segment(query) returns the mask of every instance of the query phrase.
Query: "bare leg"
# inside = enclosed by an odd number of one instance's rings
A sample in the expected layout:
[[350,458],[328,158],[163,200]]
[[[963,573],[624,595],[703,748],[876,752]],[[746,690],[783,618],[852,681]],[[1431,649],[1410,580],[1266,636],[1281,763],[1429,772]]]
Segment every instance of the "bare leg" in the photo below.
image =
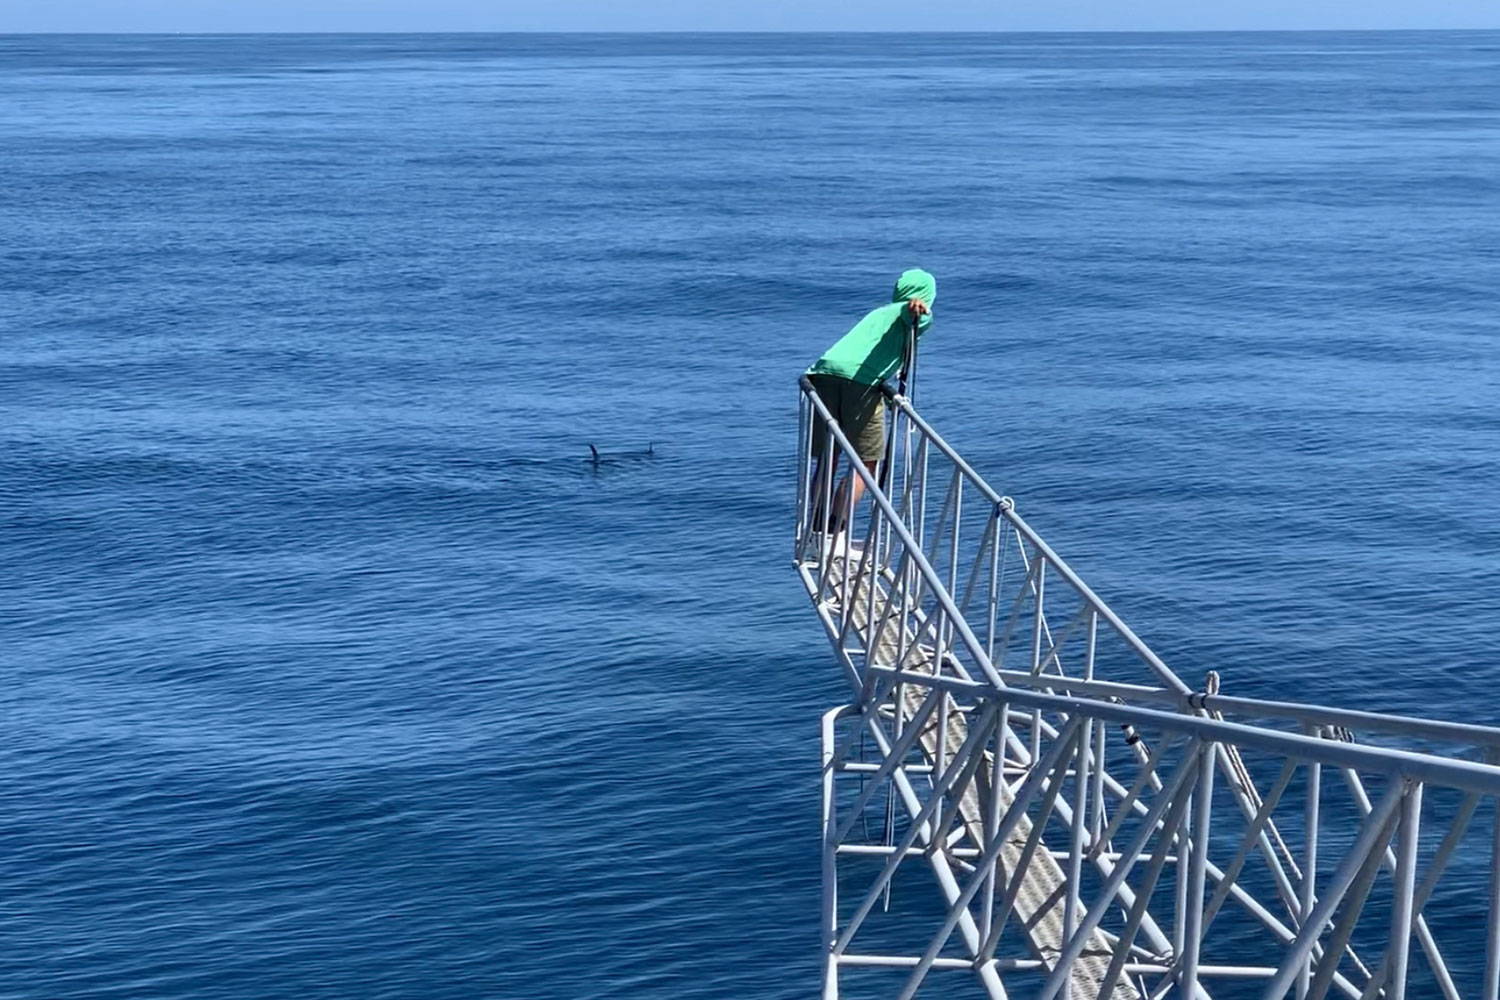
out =
[[812,493],[812,523],[818,531],[832,530],[835,519],[831,509],[833,505],[825,494],[825,476],[830,478],[830,489],[832,484],[831,477],[836,476],[838,463],[836,458],[825,455],[817,459],[815,470],[810,486]]
[[[851,471],[840,483],[834,499],[833,510],[828,522],[830,531],[839,532],[845,530],[847,526],[844,522],[846,509],[851,512],[857,509],[864,490],[864,479]],[[872,477],[876,475],[877,461],[867,461],[863,463]],[[852,500],[846,495],[852,488]]]

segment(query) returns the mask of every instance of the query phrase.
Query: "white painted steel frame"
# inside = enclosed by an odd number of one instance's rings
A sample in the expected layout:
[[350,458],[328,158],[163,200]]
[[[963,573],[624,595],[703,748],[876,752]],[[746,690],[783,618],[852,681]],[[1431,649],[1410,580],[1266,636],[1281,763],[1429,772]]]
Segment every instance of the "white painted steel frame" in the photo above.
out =
[[[917,996],[933,970],[975,971],[981,994],[1000,999],[1014,981],[1039,999],[1108,995],[1204,997],[1239,982],[1263,998],[1461,996],[1500,1000],[1500,821],[1500,729],[1220,694],[1216,674],[1197,692],[1167,667],[913,409],[907,399],[889,392],[894,418],[885,460],[872,476],[804,378],[801,392],[795,561],[852,689],[852,702],[823,716],[823,997],[837,998],[849,970],[899,970],[890,992],[903,1000]],[[905,865],[925,862],[938,882],[943,916],[910,954],[860,950],[855,946]],[[1440,948],[1426,911],[1454,861],[1486,870],[1484,927],[1444,925],[1447,949]],[[871,811],[899,803],[904,821],[887,812],[878,844],[861,837]],[[878,859],[879,867],[849,908],[838,889]],[[855,510],[836,465],[862,478],[869,501]],[[1256,927],[1259,951],[1244,960],[1219,960]],[[826,463],[811,462],[815,416],[822,418]],[[1451,970],[1445,956],[1483,955],[1483,969]],[[1037,885],[1051,893],[1039,903],[1026,897]],[[845,525],[841,535],[826,531],[831,515]]]

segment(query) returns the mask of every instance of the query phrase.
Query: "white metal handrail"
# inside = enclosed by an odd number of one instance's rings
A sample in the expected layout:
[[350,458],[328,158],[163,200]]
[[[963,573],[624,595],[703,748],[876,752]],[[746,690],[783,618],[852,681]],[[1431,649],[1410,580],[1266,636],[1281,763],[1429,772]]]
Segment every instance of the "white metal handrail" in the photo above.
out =
[[[795,561],[851,686],[851,703],[824,716],[824,997],[838,997],[844,979],[905,969],[894,996],[914,997],[932,969],[971,969],[984,995],[1106,996],[1285,996],[1405,997],[1409,979],[1419,996],[1500,998],[1500,821],[1500,729],[1225,695],[1212,677],[1196,692],[1165,665],[901,396],[892,392],[892,438],[883,463],[871,474],[804,377],[802,382]],[[943,913],[923,950],[857,946],[907,923],[884,912],[899,873],[914,862],[929,867],[940,888]],[[1453,921],[1440,909],[1458,888],[1484,901],[1485,920]],[[852,909],[840,900],[855,865],[882,862]],[[856,509],[850,491],[837,492],[838,464],[862,480],[871,502]],[[814,424],[821,429],[825,464],[812,463]],[[1444,948],[1428,918],[1440,914]]]

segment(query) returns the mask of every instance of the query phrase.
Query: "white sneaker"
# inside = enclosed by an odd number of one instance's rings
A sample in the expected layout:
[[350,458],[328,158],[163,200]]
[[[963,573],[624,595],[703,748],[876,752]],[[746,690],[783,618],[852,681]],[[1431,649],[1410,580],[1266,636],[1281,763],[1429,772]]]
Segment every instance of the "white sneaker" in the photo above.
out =
[[832,547],[832,555],[841,556],[847,552],[851,557],[857,558],[863,554],[863,540],[850,540],[847,532],[841,532],[833,536]]

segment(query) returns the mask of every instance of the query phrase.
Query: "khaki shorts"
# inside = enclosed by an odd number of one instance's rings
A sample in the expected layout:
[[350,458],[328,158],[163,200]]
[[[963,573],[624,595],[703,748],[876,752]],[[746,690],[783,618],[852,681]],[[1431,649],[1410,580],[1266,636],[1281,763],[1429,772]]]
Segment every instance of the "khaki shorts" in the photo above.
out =
[[[860,384],[838,376],[814,373],[808,379],[841,430],[854,446],[863,461],[874,462],[884,459],[886,406],[880,387]],[[813,456],[821,458],[828,435],[821,415],[814,410],[812,446]]]

